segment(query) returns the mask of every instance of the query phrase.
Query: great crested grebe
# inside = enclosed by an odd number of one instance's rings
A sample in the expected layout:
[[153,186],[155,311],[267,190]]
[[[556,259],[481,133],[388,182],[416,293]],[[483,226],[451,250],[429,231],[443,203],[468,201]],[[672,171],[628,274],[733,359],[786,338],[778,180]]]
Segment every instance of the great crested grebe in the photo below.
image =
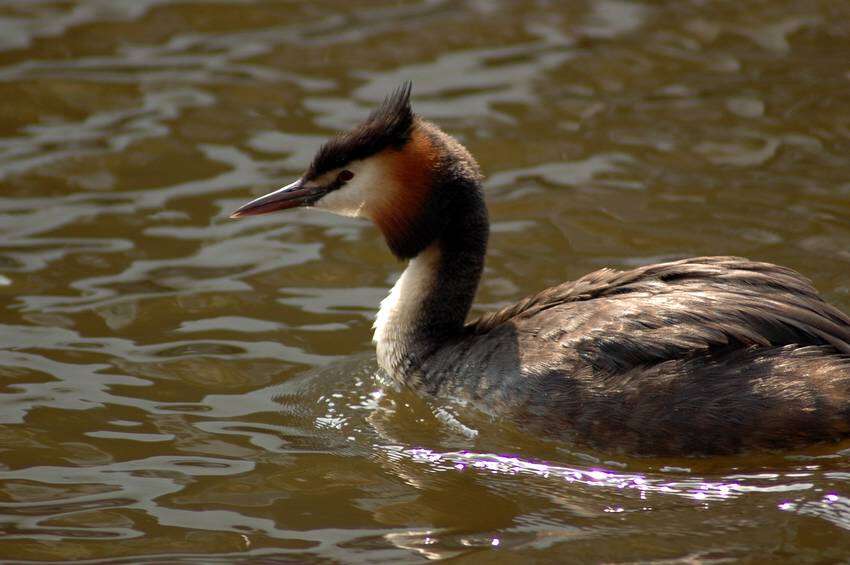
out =
[[601,448],[642,455],[687,455],[732,453],[753,448],[784,448],[850,436],[850,317],[821,299],[808,280],[789,268],[733,257],[702,257],[646,266],[628,271],[603,269],[546,290],[467,324],[466,320],[483,270],[489,228],[480,172],[475,160],[460,143],[410,110],[410,86],[407,82],[352,131],[337,135],[321,147],[305,174],[293,183],[244,205],[231,215],[235,218],[297,207],[314,207],[346,216],[368,218],[378,226],[394,256],[410,262],[382,304],[373,327],[378,363],[394,380],[429,394],[465,399],[496,417],[513,419],[525,429]]

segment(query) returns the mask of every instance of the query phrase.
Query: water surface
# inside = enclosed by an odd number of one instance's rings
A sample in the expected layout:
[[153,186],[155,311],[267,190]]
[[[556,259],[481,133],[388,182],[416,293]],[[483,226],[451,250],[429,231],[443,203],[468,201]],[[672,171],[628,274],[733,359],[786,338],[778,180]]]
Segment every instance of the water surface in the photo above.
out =
[[488,175],[486,190],[494,226],[488,263],[475,314],[603,266],[622,268],[693,255],[732,254],[785,264],[807,274],[828,299],[850,312],[850,8],[836,1],[521,2],[517,1],[293,2],[134,0],[7,0],[0,8],[0,555],[5,561],[156,562],[232,563],[241,561],[416,562],[435,558],[512,563],[521,558],[566,562],[795,560],[813,562],[845,561],[850,553],[850,442],[796,452],[707,459],[637,459],[541,440],[454,403],[420,398],[385,382],[377,370],[370,340],[375,308],[403,266],[390,257],[375,229],[363,223],[305,210],[232,222],[226,215],[244,201],[294,179],[326,135],[355,123],[403,79],[415,81],[414,107],[465,142]]

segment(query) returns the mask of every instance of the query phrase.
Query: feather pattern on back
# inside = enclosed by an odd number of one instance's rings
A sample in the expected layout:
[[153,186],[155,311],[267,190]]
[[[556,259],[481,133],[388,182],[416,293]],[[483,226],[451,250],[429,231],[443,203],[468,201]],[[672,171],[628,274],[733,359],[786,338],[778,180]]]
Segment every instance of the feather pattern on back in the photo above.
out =
[[850,318],[821,299],[809,281],[791,269],[735,257],[702,257],[648,266],[628,271],[604,269],[589,274],[575,281],[552,287],[496,312],[486,315],[466,327],[470,334],[483,334],[507,323],[538,333],[540,338],[558,341],[559,336],[584,355],[586,361],[611,370],[622,370],[711,349],[795,344],[831,346],[843,353],[850,353]]

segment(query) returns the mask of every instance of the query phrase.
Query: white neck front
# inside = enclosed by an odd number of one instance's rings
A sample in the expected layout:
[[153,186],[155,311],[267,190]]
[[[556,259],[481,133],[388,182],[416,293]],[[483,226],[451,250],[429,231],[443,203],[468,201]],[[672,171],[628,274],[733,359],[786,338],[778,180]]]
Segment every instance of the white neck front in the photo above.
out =
[[434,243],[410,261],[408,265],[385,299],[381,303],[374,325],[373,341],[376,345],[378,363],[388,373],[393,374],[402,366],[414,335],[422,318],[423,303],[436,286],[441,256],[439,245]]

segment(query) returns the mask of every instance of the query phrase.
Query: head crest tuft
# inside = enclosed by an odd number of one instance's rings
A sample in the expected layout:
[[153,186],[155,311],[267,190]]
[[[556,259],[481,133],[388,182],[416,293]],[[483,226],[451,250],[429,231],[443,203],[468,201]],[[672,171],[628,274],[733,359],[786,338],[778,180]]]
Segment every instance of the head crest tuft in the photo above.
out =
[[402,148],[409,139],[414,120],[414,115],[410,105],[412,86],[411,81],[406,81],[384,100],[379,107],[373,110],[364,122],[350,131],[337,135],[322,146],[316,155],[305,176],[309,179],[318,177],[326,172],[345,166],[349,162],[369,157],[388,147]]

